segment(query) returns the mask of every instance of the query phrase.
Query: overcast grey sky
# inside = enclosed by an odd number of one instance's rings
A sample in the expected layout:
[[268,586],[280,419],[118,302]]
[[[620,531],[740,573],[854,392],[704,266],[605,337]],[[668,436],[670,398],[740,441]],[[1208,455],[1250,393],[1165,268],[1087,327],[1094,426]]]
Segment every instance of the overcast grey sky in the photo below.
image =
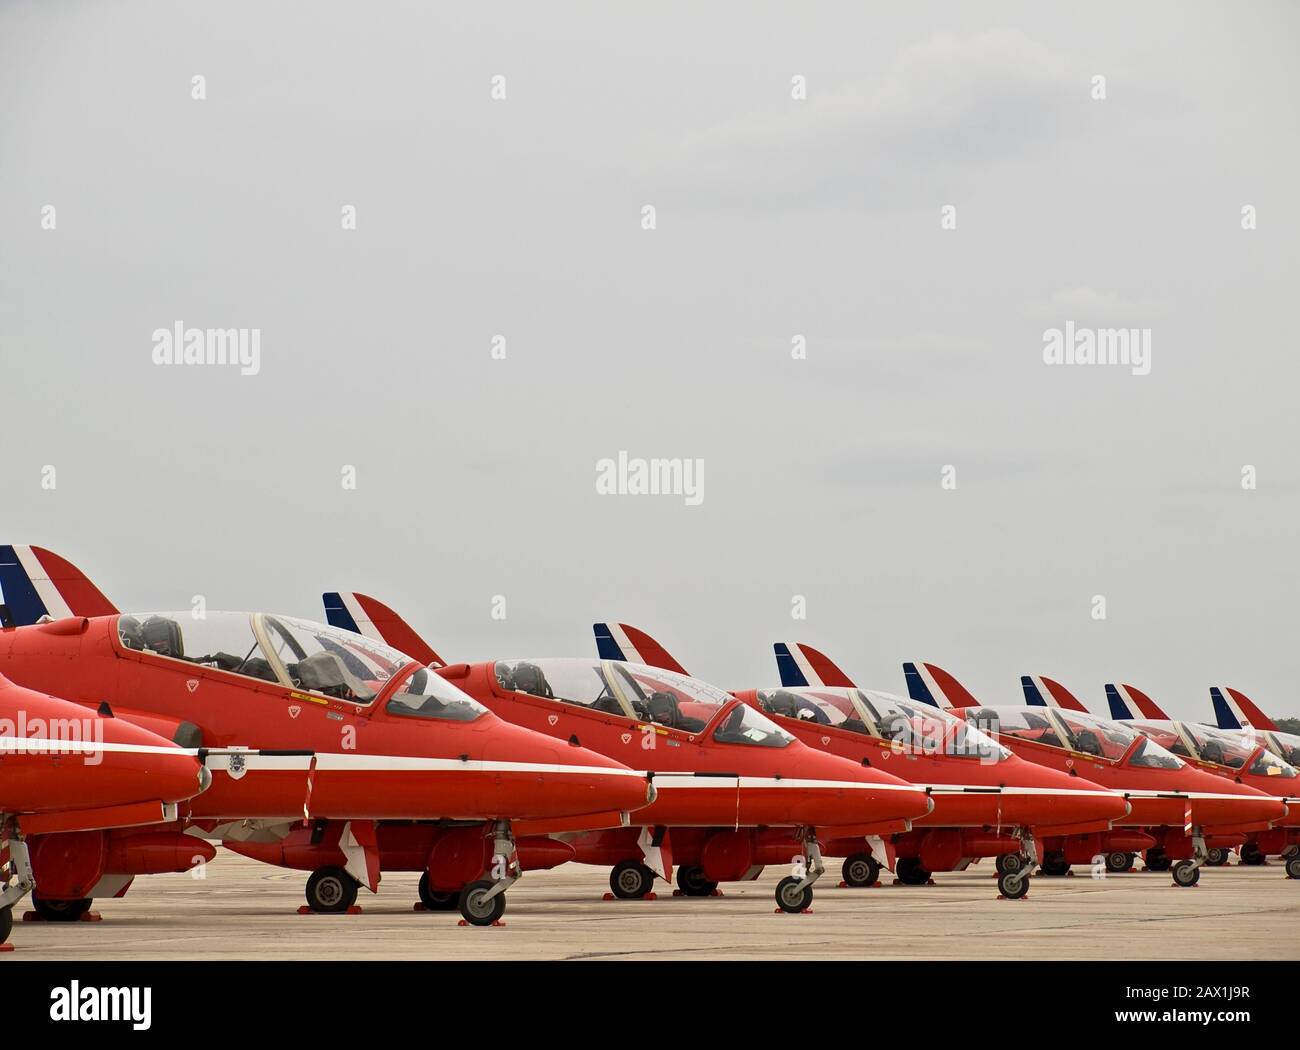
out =
[[[0,11],[0,540],[44,544],[72,558],[123,608],[263,608],[320,617],[320,591],[350,587],[389,600],[449,659],[592,653],[591,621],[618,618],[650,630],[694,673],[732,688],[773,682],[772,640],[810,641],[868,685],[903,692],[902,660],[936,661],[987,701],[1018,702],[1020,673],[1056,676],[1099,711],[1105,680],[1132,681],[1179,715],[1208,719],[1210,682],[1236,685],[1274,714],[1300,714],[1295,525],[1300,504],[1295,332],[1300,12],[1287,4],[405,4],[8,3]],[[1044,365],[1043,331],[1065,324],[1151,328],[1152,372]],[[153,365],[152,332],[175,324],[261,328],[261,371]],[[705,459],[705,500],[597,495],[594,464],[618,454]],[[792,336],[807,337],[807,360],[791,360]],[[1258,468],[1258,489],[1242,490],[1244,464]],[[792,596],[806,597],[807,620],[791,620]],[[356,206],[357,229],[341,229],[342,206]],[[945,204],[957,207],[957,229],[940,229]],[[957,489],[940,488],[943,465],[956,467]],[[807,99],[791,99],[793,76],[807,77]],[[1242,230],[1242,206],[1256,207],[1258,228]],[[506,360],[491,359],[493,335],[506,336]],[[657,208],[657,229],[641,229],[644,204]],[[343,465],[357,468],[356,491],[341,487]]]

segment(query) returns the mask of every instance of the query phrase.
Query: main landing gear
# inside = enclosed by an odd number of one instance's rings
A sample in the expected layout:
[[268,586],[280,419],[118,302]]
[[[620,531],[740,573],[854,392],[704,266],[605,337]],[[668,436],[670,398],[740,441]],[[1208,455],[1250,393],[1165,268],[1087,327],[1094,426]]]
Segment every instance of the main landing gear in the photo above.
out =
[[780,880],[775,891],[776,905],[781,912],[798,913],[809,910],[813,897],[813,885],[826,870],[816,837],[815,827],[801,828],[799,837],[802,845],[801,874],[791,875]]
[[305,895],[308,906],[313,912],[323,914],[336,914],[345,913],[356,904],[359,885],[352,875],[340,867],[326,866],[314,871],[306,883]]
[[33,891],[31,901],[35,913],[41,921],[69,923],[78,921],[88,912],[93,902],[90,898],[62,900],[46,900]]
[[442,892],[431,890],[429,876],[427,871],[421,874],[418,886],[418,894],[422,905],[429,911],[448,911],[457,909],[459,902],[459,892]]
[[493,879],[481,879],[466,885],[459,895],[459,909],[465,922],[477,926],[489,926],[498,923],[506,908],[505,891],[521,877],[516,845],[509,821],[497,821],[494,834],[493,871],[500,865],[501,876]]
[[1111,852],[1104,855],[1105,870],[1109,873],[1125,873],[1131,870],[1135,858],[1135,854],[1124,852]]
[[1285,859],[1285,869],[1287,876],[1292,879],[1300,879],[1300,853],[1294,853]]
[[[620,862],[612,869],[609,880],[612,892],[616,898],[627,900],[644,898],[650,893],[655,875],[646,865],[637,860],[625,860]],[[683,869],[679,869],[679,880]]]
[[842,867],[842,877],[846,886],[858,888],[874,886],[878,880],[882,865],[870,853],[858,853],[850,856],[844,860]]
[[676,880],[679,888],[684,896],[693,897],[711,897],[718,887],[718,883],[707,878],[703,866],[685,865],[678,867]]
[[931,877],[931,872],[922,865],[919,857],[898,857],[895,864],[895,875],[900,883],[910,886],[922,886],[927,884]]

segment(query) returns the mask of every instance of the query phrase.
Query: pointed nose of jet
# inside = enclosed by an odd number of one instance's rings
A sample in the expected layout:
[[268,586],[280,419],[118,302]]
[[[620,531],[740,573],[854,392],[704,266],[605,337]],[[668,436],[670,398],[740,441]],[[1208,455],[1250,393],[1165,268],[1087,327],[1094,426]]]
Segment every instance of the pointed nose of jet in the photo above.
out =
[[1184,769],[1185,787],[1179,786],[1191,795],[1190,803],[1193,821],[1203,826],[1252,824],[1279,821],[1287,816],[1287,807],[1283,800],[1236,781],[1199,769]]
[[[98,768],[103,770],[104,790],[116,794],[118,802],[106,802],[104,793],[98,790],[91,796],[97,805],[125,804],[130,802],[159,800],[165,803],[176,803],[192,798],[205,790],[211,782],[211,774],[196,758],[162,737],[120,718],[96,718],[96,724],[102,728],[102,746]],[[88,772],[95,777],[95,759],[91,756],[87,761]]]
[[655,799],[655,790],[649,775],[573,742],[568,743],[495,718],[496,724],[487,729],[482,747],[483,772],[494,774],[494,795],[503,817],[538,819],[587,815],[640,809]]
[[1003,818],[1009,823],[1017,823],[1031,826],[1080,825],[1119,821],[1128,815],[1131,806],[1121,795],[1082,777],[1054,769],[1028,764],[1015,778],[1008,777],[1003,787]]
[[[778,776],[771,778],[771,792],[763,792],[767,778],[752,778],[752,796],[756,801],[764,794],[768,795],[764,802],[784,807],[784,819],[766,822],[823,826],[846,825],[912,820],[926,815],[934,806],[924,789],[885,772],[793,743],[781,752],[787,763]],[[751,779],[741,776],[742,787],[751,787]]]

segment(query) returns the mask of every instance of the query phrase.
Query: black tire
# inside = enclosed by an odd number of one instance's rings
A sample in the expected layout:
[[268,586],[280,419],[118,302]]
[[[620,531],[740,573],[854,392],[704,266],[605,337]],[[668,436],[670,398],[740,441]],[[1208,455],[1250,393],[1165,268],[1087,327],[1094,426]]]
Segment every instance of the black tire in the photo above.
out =
[[327,866],[313,872],[306,883],[305,894],[307,904],[314,913],[333,914],[344,913],[356,903],[359,883],[343,869],[335,866]]
[[460,894],[459,909],[463,917],[469,924],[477,926],[488,926],[498,921],[504,913],[506,906],[505,892],[501,892],[489,899],[485,899],[486,894],[497,884],[490,880],[478,880],[467,885]]
[[858,853],[850,856],[844,860],[842,867],[842,876],[845,883],[852,887],[866,887],[873,886],[878,880],[881,867],[874,857],[865,853]]
[[1110,852],[1105,855],[1104,860],[1105,870],[1110,873],[1120,873],[1127,872],[1131,866],[1132,860],[1132,855],[1125,852]]
[[1199,882],[1200,874],[1200,868],[1192,860],[1182,860],[1172,865],[1172,875],[1175,885],[1185,888],[1193,887]]
[[90,909],[92,902],[90,898],[78,899],[46,900],[33,892],[31,899],[34,910],[41,920],[48,922],[76,922]]
[[1028,872],[1011,872],[998,875],[998,886],[1000,895],[1009,899],[1020,899],[1026,896],[1029,890],[1030,878]]
[[1287,858],[1285,864],[1286,875],[1292,879],[1300,879],[1300,854],[1294,854]]
[[798,913],[807,910],[813,900],[813,886],[809,885],[799,889],[800,880],[792,876],[786,876],[777,885],[775,892],[776,903],[781,910],[788,913]]
[[1266,864],[1266,856],[1256,843],[1247,843],[1241,847],[1240,856],[1242,864],[1253,866],[1261,866]]
[[693,897],[709,897],[717,889],[718,883],[707,879],[703,868],[699,866],[683,866],[678,868],[677,877],[677,883],[683,895]]
[[1051,851],[1045,854],[1040,866],[1039,874],[1051,877],[1063,877],[1069,873],[1071,866],[1066,859],[1064,853],[1060,851]]
[[1229,850],[1220,847],[1210,848],[1207,852],[1206,865],[1211,866],[1225,866],[1228,862]]
[[611,889],[617,899],[642,899],[647,896],[653,886],[654,874],[648,867],[639,861],[625,860],[614,866],[609,878]]
[[1169,871],[1172,863],[1164,849],[1159,847],[1154,847],[1146,851],[1144,857],[1145,866],[1147,870],[1159,872]]
[[427,871],[421,875],[418,886],[418,893],[421,902],[427,911],[450,911],[457,909],[460,893],[435,891],[430,888],[429,877]]
[[13,924],[12,913],[12,906],[8,906],[0,909],[0,944],[6,943],[11,933]]
[[1026,866],[1026,859],[1022,853],[1005,853],[997,856],[995,862],[995,869],[998,875],[1010,874],[1021,871]]
[[927,884],[930,879],[931,873],[923,867],[918,857],[907,857],[896,860],[895,875],[905,885],[917,886]]

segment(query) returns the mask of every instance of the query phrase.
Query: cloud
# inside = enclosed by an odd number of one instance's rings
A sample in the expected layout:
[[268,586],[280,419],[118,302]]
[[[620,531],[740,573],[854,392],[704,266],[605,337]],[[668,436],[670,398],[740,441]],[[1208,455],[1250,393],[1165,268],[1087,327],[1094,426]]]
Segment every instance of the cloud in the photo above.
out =
[[[999,29],[961,37],[946,32],[902,50],[882,76],[832,88],[811,84],[808,101],[785,101],[778,115],[762,114],[716,127],[662,154],[677,159],[661,176],[668,194],[711,204],[760,200],[769,206],[783,201],[791,206],[864,208],[899,205],[899,198],[932,201],[934,189],[1044,147],[1067,134],[1074,135],[1088,112],[1087,78],[1066,57],[1015,29]],[[1081,115],[1067,120],[1073,108]]]

